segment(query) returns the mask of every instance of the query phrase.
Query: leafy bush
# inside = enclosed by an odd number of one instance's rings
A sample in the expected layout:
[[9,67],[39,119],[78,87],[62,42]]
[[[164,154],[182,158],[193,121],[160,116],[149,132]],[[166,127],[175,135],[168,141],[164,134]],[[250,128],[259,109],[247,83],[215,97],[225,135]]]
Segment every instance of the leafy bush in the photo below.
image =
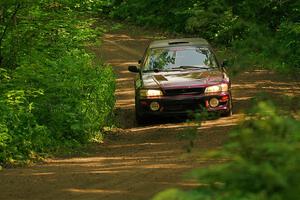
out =
[[[46,126],[38,124],[36,118],[32,112],[33,110],[33,104],[27,99],[31,98],[35,98],[40,95],[41,95],[40,91],[36,91],[30,90],[25,91],[20,89],[21,90],[11,90],[6,92],[0,96],[0,113],[1,111],[0,120],[0,164],[8,163],[12,163],[16,160],[25,160],[32,159],[37,157],[37,152],[44,153],[48,152],[48,148],[52,146],[52,142],[50,132]],[[1,90],[4,85],[1,84]]]
[[103,13],[108,14],[112,7],[114,0],[61,0],[57,1],[64,5],[69,7],[73,10],[80,11],[84,11],[84,12],[88,11],[96,13]]
[[282,47],[281,49],[282,55],[281,55],[283,62],[282,64],[287,64],[287,65],[300,68],[300,40],[299,42],[300,34],[300,22],[297,23],[285,22],[280,25],[279,29],[279,33],[277,37],[280,45]]
[[139,1],[141,0],[130,0],[126,1],[115,1],[113,5],[114,5],[113,10],[112,8],[111,16],[118,19],[123,19],[134,22],[140,25],[151,27],[162,27],[162,26],[166,27],[170,30],[175,31],[183,31],[185,22],[189,16],[189,15],[186,9],[193,5],[192,1],[178,1],[158,0],[144,1],[146,0]]
[[218,153],[222,160],[229,160],[223,164],[211,167],[207,169],[200,169],[193,172],[193,177],[197,179],[201,185],[197,189],[186,192],[174,189],[163,192],[153,199],[155,200],[172,199],[190,200],[197,199],[211,199],[230,200],[234,199],[247,200],[253,199],[278,200],[289,200],[298,199],[300,186],[299,180],[300,178],[298,171],[300,170],[300,157],[298,153],[300,141],[300,122],[288,117],[280,116],[273,107],[265,103],[259,103],[254,112],[259,114],[248,120],[230,134],[229,143]]
[[[73,2],[45,1],[34,2],[30,1],[13,1],[9,3],[0,3],[6,14],[1,17],[5,18],[1,21],[0,28],[2,34],[0,50],[0,140],[0,165],[18,164],[50,154],[61,148],[70,148],[80,146],[90,141],[99,134],[100,129],[107,124],[114,106],[114,91],[115,87],[114,76],[111,67],[103,65],[97,66],[93,63],[93,57],[84,50],[85,43],[95,41],[103,33],[101,28],[92,29],[91,26],[94,21],[77,15],[69,6]],[[15,18],[19,20],[9,21]]]
[[47,60],[39,61],[33,65],[28,64],[17,69],[14,75],[14,80],[13,85],[18,85],[22,88],[37,88],[43,91],[43,95],[39,96],[34,103],[35,110],[33,112],[37,117],[38,122],[47,126],[53,134],[56,139],[71,139],[81,142],[86,142],[90,138],[90,134],[98,130],[106,124],[106,120],[114,106],[114,99],[112,94],[114,93],[114,75],[109,67],[93,67],[91,56],[79,50],[72,50],[65,56],[55,61]]

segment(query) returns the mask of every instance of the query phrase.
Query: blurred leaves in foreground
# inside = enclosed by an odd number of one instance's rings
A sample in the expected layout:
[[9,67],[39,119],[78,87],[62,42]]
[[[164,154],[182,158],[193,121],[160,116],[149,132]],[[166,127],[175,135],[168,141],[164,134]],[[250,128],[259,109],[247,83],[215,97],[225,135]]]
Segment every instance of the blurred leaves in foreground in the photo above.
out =
[[219,160],[226,160],[222,164],[212,165],[208,168],[195,170],[190,175],[199,182],[198,188],[188,191],[183,191],[176,189],[172,189],[159,193],[153,200],[252,200],[292,200],[299,199],[300,183],[300,156],[299,152],[300,144],[300,122],[291,117],[280,115],[273,106],[265,102],[260,102],[252,111],[251,117],[230,133],[229,139],[226,145],[216,153],[214,153],[214,159]]

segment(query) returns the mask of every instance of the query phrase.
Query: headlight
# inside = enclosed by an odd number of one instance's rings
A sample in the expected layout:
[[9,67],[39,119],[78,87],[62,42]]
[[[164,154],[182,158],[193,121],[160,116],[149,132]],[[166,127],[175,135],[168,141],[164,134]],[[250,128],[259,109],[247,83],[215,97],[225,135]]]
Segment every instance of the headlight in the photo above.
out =
[[224,92],[228,91],[228,84],[224,84],[226,83],[218,85],[212,86],[210,86],[206,88],[205,93],[211,93]]
[[140,96],[145,98],[146,97],[158,97],[163,95],[163,92],[160,90],[148,89],[150,90],[140,90]]

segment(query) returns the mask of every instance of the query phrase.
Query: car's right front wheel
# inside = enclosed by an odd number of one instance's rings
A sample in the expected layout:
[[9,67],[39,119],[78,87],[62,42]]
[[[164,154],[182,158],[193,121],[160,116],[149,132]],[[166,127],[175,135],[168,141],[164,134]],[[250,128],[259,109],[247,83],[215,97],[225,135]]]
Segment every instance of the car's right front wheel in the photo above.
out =
[[229,106],[229,110],[223,113],[222,116],[227,117],[229,117],[233,115],[232,106],[232,101],[230,98]]

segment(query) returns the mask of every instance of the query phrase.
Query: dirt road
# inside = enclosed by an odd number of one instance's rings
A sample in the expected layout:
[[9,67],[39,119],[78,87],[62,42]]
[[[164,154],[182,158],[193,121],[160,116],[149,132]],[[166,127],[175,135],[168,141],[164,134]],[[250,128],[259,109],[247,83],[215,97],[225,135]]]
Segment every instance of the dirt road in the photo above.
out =
[[299,95],[300,91],[298,83],[278,77],[273,73],[265,71],[257,71],[241,74],[233,79],[234,113],[232,117],[206,121],[198,130],[195,146],[191,153],[187,153],[186,147],[189,141],[183,140],[181,136],[187,128],[194,125],[190,123],[171,121],[166,121],[145,126],[136,126],[134,119],[133,75],[127,71],[127,66],[135,63],[141,56],[146,46],[153,37],[148,37],[146,32],[135,30],[130,30],[130,35],[128,30],[104,35],[104,42],[102,46],[92,48],[99,59],[103,59],[114,67],[117,77],[117,92],[116,115],[120,128],[114,131],[106,140],[104,144],[95,146],[89,155],[78,157],[52,159],[43,164],[25,168],[7,169],[0,172],[0,199],[6,200],[11,199],[26,199],[30,200],[41,199],[81,199],[90,200],[94,199],[121,200],[136,200],[149,199],[156,193],[166,188],[173,187],[189,188],[195,186],[195,182],[184,180],[184,174],[197,167],[204,167],[214,162],[197,153],[209,149],[218,148],[223,144],[229,130],[243,119],[243,109],[250,105],[251,98],[258,92],[265,92],[274,97],[282,95]]

